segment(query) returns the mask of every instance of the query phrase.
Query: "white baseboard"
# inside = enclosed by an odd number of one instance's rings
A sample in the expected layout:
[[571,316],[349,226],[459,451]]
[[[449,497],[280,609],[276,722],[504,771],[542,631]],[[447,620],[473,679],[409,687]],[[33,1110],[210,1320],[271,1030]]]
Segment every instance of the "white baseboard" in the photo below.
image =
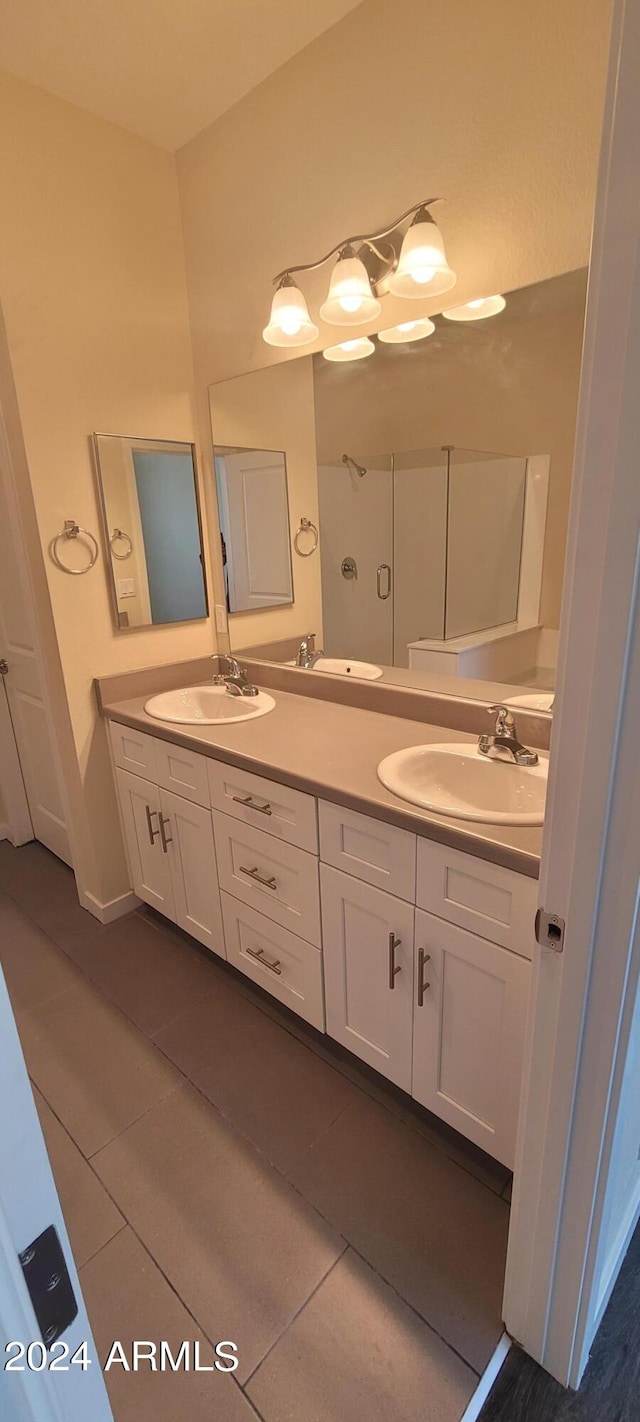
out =
[[462,1417],[461,1422],[476,1422],[499,1373],[511,1348],[511,1338],[504,1331],[491,1358]]
[[103,924],[108,924],[134,911],[142,902],[132,891],[104,903],[100,901],[87,890],[82,896],[84,907]]

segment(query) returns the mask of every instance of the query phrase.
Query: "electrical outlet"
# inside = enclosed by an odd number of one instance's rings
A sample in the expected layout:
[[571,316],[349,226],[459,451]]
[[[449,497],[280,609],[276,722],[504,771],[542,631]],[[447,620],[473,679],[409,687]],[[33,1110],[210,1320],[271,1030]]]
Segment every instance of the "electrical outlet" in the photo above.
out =
[[227,630],[227,616],[226,607],[222,604],[215,604],[215,622],[216,630],[221,633],[225,633]]

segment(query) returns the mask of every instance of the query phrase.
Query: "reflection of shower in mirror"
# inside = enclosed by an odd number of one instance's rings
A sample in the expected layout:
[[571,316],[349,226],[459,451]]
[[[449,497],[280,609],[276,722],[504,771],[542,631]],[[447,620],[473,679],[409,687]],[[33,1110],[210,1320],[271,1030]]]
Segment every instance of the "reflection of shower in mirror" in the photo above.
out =
[[349,467],[362,479],[367,473],[366,467],[357,463],[351,456],[346,453],[342,454],[342,463]]

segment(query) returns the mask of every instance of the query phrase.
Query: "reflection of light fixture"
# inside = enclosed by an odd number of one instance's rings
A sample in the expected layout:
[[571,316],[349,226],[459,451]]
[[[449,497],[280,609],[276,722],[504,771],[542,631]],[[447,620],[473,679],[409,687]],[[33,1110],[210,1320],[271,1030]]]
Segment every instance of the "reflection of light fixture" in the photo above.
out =
[[288,274],[284,274],[274,294],[269,324],[263,331],[263,339],[272,346],[293,347],[307,344],[316,339],[319,334],[318,328],[311,320],[304,296]]
[[320,318],[329,323],[339,325],[361,324],[366,321],[375,319],[381,312],[381,304],[373,294],[369,275],[363,262],[355,253],[354,248],[347,244],[341,251],[332,273],[328,298],[320,309]]
[[275,278],[276,287],[269,324],[262,333],[269,345],[300,346],[311,344],[320,333],[309,315],[304,296],[292,280],[297,274],[319,269],[335,257],[328,295],[320,309],[320,317],[328,323],[340,326],[360,325],[378,317],[381,311],[380,298],[388,291],[400,296],[422,299],[444,293],[456,283],[456,275],[447,264],[442,236],[428,209],[438,199],[428,199],[412,206],[384,230],[343,239],[318,261],[288,267]]
[[452,321],[471,321],[483,319],[493,316],[501,312],[506,306],[505,298],[500,294],[488,297],[476,299],[454,308],[442,312],[443,316]]
[[434,323],[428,318],[421,318],[413,321],[405,322],[384,331],[380,331],[376,334],[381,342],[390,344],[411,342],[424,339],[433,333],[435,329]]
[[363,359],[374,353],[375,347],[373,342],[366,336],[349,340],[323,351],[325,359],[336,362],[343,362]]
[[447,263],[442,236],[426,205],[422,205],[418,210],[403,240],[397,267],[389,279],[389,289],[393,295],[404,297],[432,296],[441,294],[451,289],[456,283],[456,275]]

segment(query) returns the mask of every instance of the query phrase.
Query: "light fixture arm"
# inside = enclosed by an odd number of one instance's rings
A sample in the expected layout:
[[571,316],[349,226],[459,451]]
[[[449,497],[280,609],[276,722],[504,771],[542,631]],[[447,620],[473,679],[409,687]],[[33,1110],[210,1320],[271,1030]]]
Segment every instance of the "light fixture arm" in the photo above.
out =
[[432,198],[413,205],[402,214],[387,228],[370,233],[357,235],[340,241],[320,259],[314,262],[289,266],[278,273],[273,280],[275,286],[284,283],[286,278],[296,274],[315,270],[321,267],[334,256],[341,254],[346,247],[353,247],[359,245],[369,246],[377,256],[381,257],[374,244],[397,230],[408,217],[415,216],[424,209],[425,215],[429,220],[430,215],[426,211],[430,206],[443,199]]

